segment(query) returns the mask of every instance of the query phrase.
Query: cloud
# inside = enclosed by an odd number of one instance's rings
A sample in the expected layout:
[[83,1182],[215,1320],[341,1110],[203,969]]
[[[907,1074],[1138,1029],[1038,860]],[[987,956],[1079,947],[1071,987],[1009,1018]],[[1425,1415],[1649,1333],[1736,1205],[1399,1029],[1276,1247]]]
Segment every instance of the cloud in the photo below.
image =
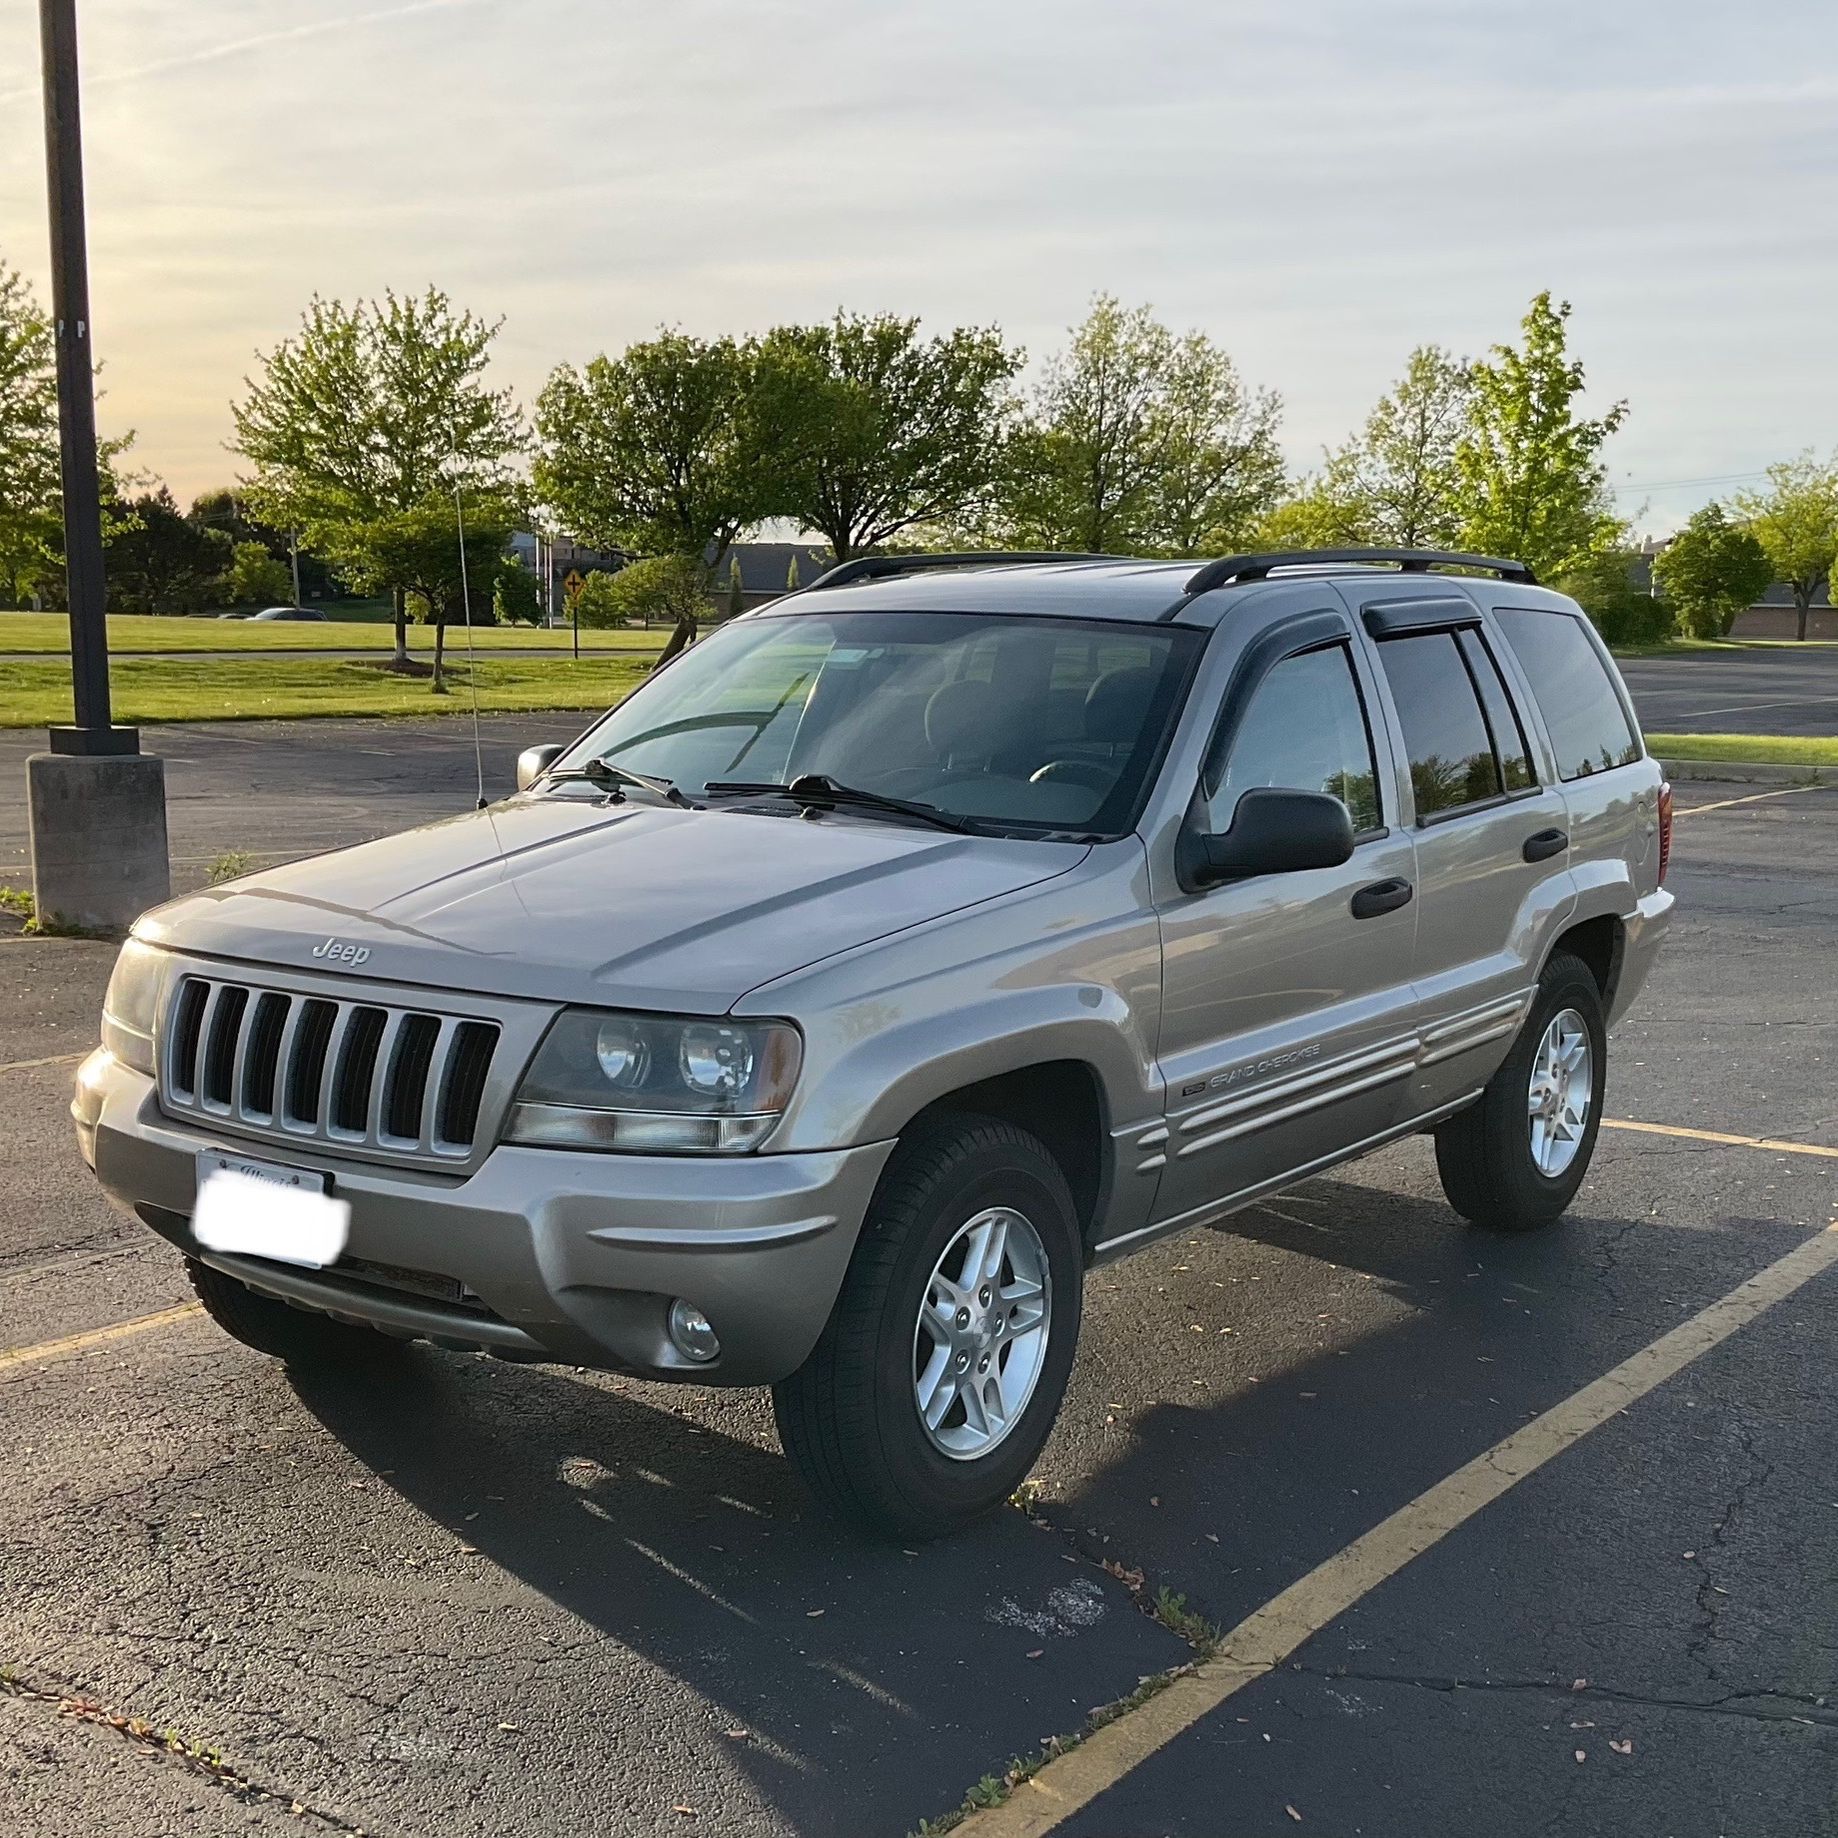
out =
[[[480,0],[405,0],[405,3],[327,19],[309,21],[228,40],[132,66],[82,73],[83,88],[132,82],[225,59],[287,42],[386,23],[409,16],[478,4]],[[0,90],[0,104],[38,95],[39,85]]]

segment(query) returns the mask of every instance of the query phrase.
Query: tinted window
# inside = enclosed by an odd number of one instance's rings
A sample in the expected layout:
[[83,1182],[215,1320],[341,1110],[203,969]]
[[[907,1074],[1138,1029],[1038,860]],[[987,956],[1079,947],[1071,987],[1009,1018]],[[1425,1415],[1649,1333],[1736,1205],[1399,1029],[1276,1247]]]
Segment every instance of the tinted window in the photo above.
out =
[[1531,685],[1548,728],[1561,778],[1571,780],[1640,759],[1642,748],[1601,659],[1579,619],[1573,615],[1521,609],[1501,609],[1495,614]]
[[1223,778],[1211,797],[1209,815],[1214,829],[1228,828],[1239,794],[1252,787],[1274,787],[1331,793],[1348,805],[1356,832],[1375,829],[1381,825],[1372,743],[1346,648],[1338,645],[1288,658],[1274,666],[1258,687],[1235,736]]
[[1463,628],[1456,636],[1479,694],[1508,792],[1534,787],[1536,779],[1526,736],[1491,652],[1477,628]]
[[1404,732],[1418,818],[1500,795],[1499,771],[1482,709],[1454,633],[1444,631],[1385,640],[1379,650]]

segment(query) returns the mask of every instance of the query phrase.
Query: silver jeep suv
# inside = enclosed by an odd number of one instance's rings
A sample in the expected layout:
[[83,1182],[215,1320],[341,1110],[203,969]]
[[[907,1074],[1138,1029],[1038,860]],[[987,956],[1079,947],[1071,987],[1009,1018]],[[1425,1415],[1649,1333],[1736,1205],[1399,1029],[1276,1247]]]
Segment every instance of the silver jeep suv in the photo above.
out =
[[[949,1530],[1008,1496],[1043,1447],[1074,1362],[1085,1270],[1414,1131],[1432,1131],[1446,1195],[1475,1224],[1519,1231],[1554,1221],[1584,1179],[1603,1107],[1607,1027],[1636,997],[1666,927],[1670,797],[1608,654],[1577,607],[1510,561],[1429,552],[1333,551],[1173,563],[1098,557],[975,556],[860,559],[714,633],[568,745],[525,754],[516,795],[479,812],[209,889],[146,914],[122,954],[73,1106],[82,1148],[107,1190],[183,1251],[204,1306],[237,1339],[288,1360],[351,1361],[407,1340],[707,1384],[771,1385],[784,1448],[824,1502],[905,1539]],[[287,1225],[305,1204],[343,1221],[316,1253]]]

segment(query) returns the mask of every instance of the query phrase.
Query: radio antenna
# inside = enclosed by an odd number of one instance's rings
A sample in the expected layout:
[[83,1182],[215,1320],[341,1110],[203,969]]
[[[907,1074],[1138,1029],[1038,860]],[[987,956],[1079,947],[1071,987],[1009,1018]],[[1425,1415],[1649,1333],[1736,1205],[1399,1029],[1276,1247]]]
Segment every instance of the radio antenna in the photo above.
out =
[[467,670],[475,761],[476,809],[483,810],[488,807],[485,793],[476,667],[465,542],[465,532],[461,482],[456,474],[454,488],[463,612],[466,634]]

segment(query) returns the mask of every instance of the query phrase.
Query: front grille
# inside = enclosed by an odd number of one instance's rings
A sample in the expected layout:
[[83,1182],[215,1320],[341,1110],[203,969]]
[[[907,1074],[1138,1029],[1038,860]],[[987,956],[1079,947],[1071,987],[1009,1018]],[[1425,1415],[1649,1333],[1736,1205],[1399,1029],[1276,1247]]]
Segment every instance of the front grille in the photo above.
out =
[[278,1138],[446,1158],[465,1158],[474,1147],[486,1084],[501,1033],[497,1024],[390,1005],[259,989],[231,981],[187,975],[170,1003],[159,1057],[162,1105],[175,1115],[209,1119]]

